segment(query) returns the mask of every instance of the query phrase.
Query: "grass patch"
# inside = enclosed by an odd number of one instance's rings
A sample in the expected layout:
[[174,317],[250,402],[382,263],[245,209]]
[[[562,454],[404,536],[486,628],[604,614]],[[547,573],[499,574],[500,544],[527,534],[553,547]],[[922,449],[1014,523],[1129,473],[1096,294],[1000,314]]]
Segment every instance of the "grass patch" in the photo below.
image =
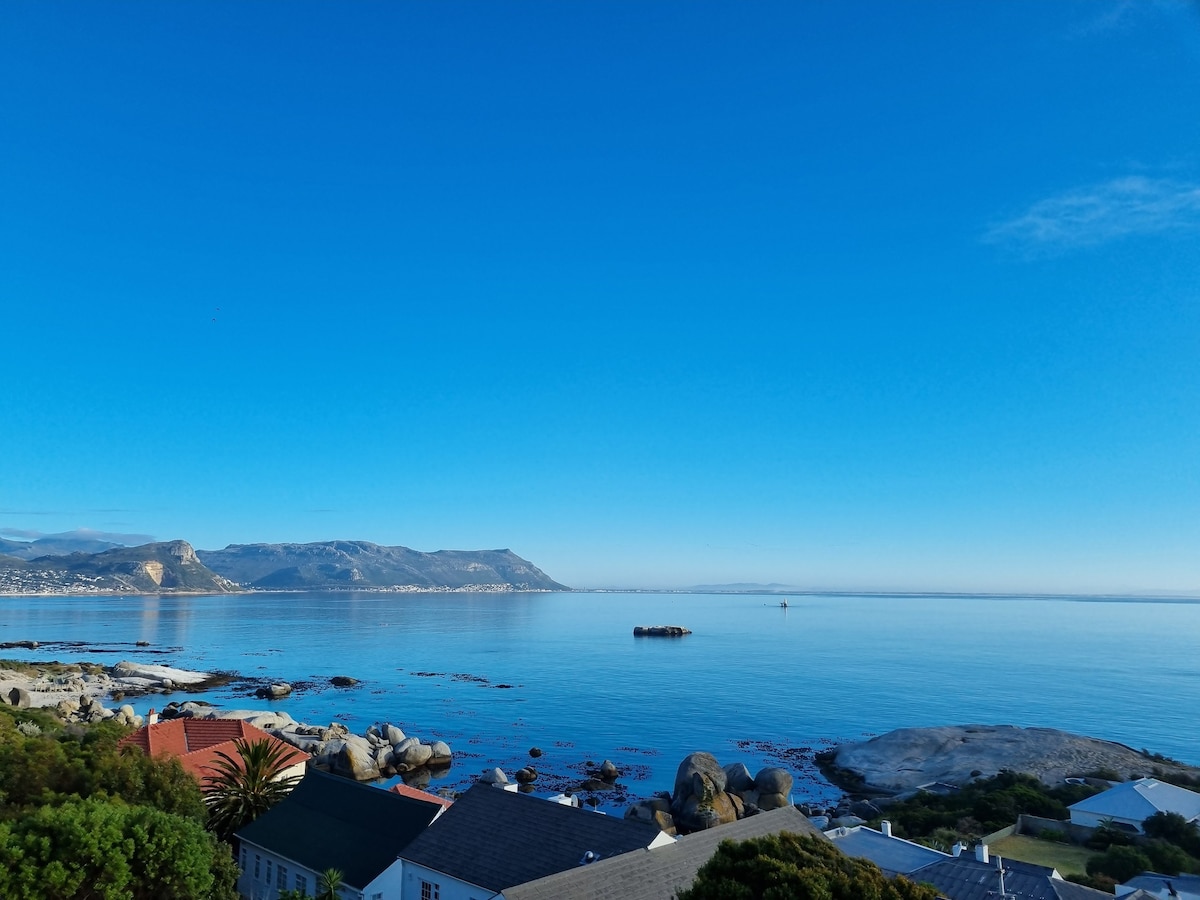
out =
[[1025,862],[1056,868],[1063,877],[1071,873],[1086,874],[1086,860],[1095,853],[1086,848],[1073,845],[1047,841],[1023,835],[1014,835],[994,841],[989,848],[990,854]]

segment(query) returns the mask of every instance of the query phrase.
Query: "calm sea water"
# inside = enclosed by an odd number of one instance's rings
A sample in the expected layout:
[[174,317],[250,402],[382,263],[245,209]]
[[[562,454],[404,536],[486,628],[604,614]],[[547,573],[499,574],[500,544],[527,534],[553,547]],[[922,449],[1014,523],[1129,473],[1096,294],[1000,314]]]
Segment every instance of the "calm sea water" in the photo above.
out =
[[[712,751],[722,763],[743,761],[752,769],[782,762],[798,774],[795,800],[837,796],[799,758],[811,749],[907,726],[982,722],[1050,726],[1122,742],[1200,764],[1200,601],[952,596],[794,595],[783,610],[778,596],[620,593],[484,594],[281,593],[228,596],[0,597],[0,641],[89,642],[78,650],[3,651],[9,658],[115,661],[120,658],[314,685],[277,704],[298,720],[320,725],[339,720],[360,732],[373,722],[389,721],[426,740],[447,739],[457,762],[440,784],[459,786],[493,764],[511,772],[527,762],[530,746],[543,748],[542,771],[570,772],[608,757],[629,770],[628,785],[637,796],[670,789],[678,762],[694,749]],[[631,629],[640,624],[681,624],[695,633],[680,639],[634,638]],[[228,708],[265,708],[225,688],[202,696]],[[326,686],[333,675],[351,675],[362,683],[347,690]],[[138,713],[164,701],[157,696],[136,701]]]

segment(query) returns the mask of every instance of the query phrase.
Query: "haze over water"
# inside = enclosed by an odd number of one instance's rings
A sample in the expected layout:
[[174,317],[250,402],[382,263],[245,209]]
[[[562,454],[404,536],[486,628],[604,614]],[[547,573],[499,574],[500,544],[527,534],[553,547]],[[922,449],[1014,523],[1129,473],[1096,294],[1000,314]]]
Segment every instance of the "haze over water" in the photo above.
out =
[[[390,721],[425,740],[445,739],[457,754],[453,768],[433,785],[461,786],[484,768],[498,764],[510,772],[528,762],[530,746],[544,748],[543,770],[577,768],[586,760],[611,759],[630,770],[629,789],[640,796],[671,789],[676,766],[689,751],[707,750],[723,763],[784,764],[799,776],[794,800],[827,798],[837,794],[778,751],[812,748],[907,726],[983,723],[1054,727],[1120,742],[1194,763],[1200,762],[1194,711],[1200,698],[1200,658],[1194,650],[1200,632],[1200,600],[962,596],[794,595],[784,610],[777,595],[613,593],[482,594],[282,593],[226,596],[8,597],[0,601],[0,640],[82,641],[103,646],[3,651],[10,658],[116,661],[127,659],[296,683],[297,694],[272,706],[313,725],[341,721],[360,734],[370,723]],[[649,624],[681,624],[695,632],[681,639],[633,638],[632,628]],[[199,696],[226,708],[267,708],[269,704],[223,689]],[[350,675],[362,683],[348,690],[326,686],[333,675]],[[140,714],[168,699],[154,695],[133,701]]]

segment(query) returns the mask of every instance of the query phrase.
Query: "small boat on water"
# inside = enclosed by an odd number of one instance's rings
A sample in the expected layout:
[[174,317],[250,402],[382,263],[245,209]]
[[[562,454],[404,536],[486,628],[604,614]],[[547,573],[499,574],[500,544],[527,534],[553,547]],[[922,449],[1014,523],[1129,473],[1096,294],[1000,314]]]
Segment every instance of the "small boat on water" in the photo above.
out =
[[780,607],[786,609],[789,605],[787,599],[785,599],[780,602]]

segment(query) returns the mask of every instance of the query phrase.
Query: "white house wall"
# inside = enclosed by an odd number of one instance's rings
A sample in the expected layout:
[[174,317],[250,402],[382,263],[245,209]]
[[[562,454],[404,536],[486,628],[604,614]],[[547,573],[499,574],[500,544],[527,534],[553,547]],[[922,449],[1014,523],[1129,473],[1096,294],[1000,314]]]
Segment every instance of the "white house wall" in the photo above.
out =
[[1122,825],[1131,826],[1136,829],[1138,833],[1142,832],[1141,823],[1124,818],[1104,815],[1098,813],[1081,810],[1071,810],[1070,820],[1072,824],[1095,828],[1099,827],[1105,823],[1110,822]]
[[406,861],[403,870],[403,887],[402,900],[423,900],[421,892],[421,881],[428,882],[438,887],[437,900],[488,900],[496,896],[496,892],[460,881],[440,872]]
[[[242,842],[243,857],[239,859],[239,866],[242,870],[237,883],[238,893],[246,900],[275,900],[278,896],[278,873],[280,864],[286,868],[287,876],[284,888],[291,891],[297,888],[296,875],[302,875],[306,880],[306,891],[310,897],[317,895],[317,880],[321,874],[286,858],[249,843]],[[403,873],[402,862],[398,859],[361,891],[356,888],[346,887],[338,893],[345,900],[402,900],[403,888]],[[266,877],[268,861],[270,865],[271,879],[269,885]],[[254,876],[257,864],[258,877]]]
[[402,900],[403,892],[403,862],[398,859],[367,886],[359,896],[364,900]]

